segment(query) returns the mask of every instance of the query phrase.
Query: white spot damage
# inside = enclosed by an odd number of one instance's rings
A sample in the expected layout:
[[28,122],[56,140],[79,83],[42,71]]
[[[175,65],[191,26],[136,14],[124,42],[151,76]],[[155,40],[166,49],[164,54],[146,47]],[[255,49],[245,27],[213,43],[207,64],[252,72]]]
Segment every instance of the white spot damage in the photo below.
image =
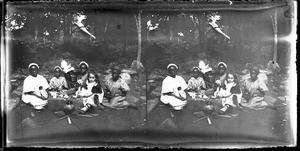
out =
[[216,22],[221,19],[221,16],[216,13],[212,13],[214,14],[209,14],[208,16],[209,22],[209,26],[210,24],[213,28],[214,29],[221,34],[227,38],[230,39],[230,37],[223,32],[220,28],[218,24]]
[[185,35],[181,32],[179,32],[178,35],[182,37]]
[[157,29],[158,29],[159,24],[157,23],[156,22],[155,26],[153,26],[151,20],[147,21],[147,29],[150,31]]
[[84,32],[89,35],[94,39],[96,39],[96,37],[87,30],[87,29],[82,22],[84,20],[88,17],[87,16],[80,13],[79,13],[74,16],[75,22],[73,23],[79,27],[79,29],[80,29]]

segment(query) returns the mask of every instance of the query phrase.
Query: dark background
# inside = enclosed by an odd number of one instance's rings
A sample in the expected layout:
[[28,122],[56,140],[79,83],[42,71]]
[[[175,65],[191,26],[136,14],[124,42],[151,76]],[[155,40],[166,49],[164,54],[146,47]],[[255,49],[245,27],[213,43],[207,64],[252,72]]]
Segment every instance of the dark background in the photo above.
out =
[[[141,10],[142,40],[142,61],[145,66],[151,68],[164,68],[169,62],[181,63],[193,60],[205,59],[219,61],[224,61],[228,63],[243,65],[247,63],[256,63],[264,66],[273,58],[274,36],[272,22],[270,15],[274,16],[274,12],[277,11],[278,29],[278,39],[285,36],[290,33],[290,19],[283,16],[288,7],[284,5],[268,9],[251,10],[251,7],[258,6],[273,6],[272,2],[259,4],[253,3],[246,5],[240,2],[234,5],[233,9],[225,10],[220,9],[223,4],[215,5],[205,5],[205,3],[193,4],[189,2],[183,3],[147,3],[138,2],[131,5],[127,3],[92,3],[82,3],[78,4],[74,3],[27,3],[18,2],[7,4],[7,16],[6,23],[9,48],[11,55],[11,63],[12,69],[22,68],[32,61],[42,64],[46,62],[64,58],[72,59],[87,60],[98,63],[105,64],[112,62],[118,62],[128,64],[137,58],[138,36],[135,17]],[[290,49],[286,41],[278,40],[278,56],[277,61],[281,67],[285,67],[289,65],[289,59]],[[210,27],[207,15],[216,12],[222,17],[217,23],[223,32],[231,37],[230,41]],[[96,41],[80,30],[72,22],[76,13],[82,13],[88,17],[82,22],[91,34],[96,35]],[[147,21],[151,20],[153,25],[159,24],[158,29],[150,31],[147,28]],[[179,31],[185,36],[178,36]],[[15,20],[16,26],[10,23]],[[243,6],[246,11],[241,11]],[[44,32],[50,33],[46,36]],[[22,24],[22,28],[18,29]]]

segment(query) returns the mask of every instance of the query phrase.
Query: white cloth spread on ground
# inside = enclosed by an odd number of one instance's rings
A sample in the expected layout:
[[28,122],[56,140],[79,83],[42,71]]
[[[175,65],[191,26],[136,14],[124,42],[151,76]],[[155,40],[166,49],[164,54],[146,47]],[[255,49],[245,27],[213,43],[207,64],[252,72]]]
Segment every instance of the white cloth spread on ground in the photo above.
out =
[[47,98],[47,93],[45,90],[50,87],[47,81],[43,76],[39,75],[38,75],[35,77],[34,77],[30,75],[24,80],[23,89],[23,93],[22,98],[23,102],[32,104],[34,107],[35,108],[40,109],[48,103],[48,100],[43,100],[35,96],[28,94],[23,94],[27,92],[32,92],[38,95],[39,96],[43,96]]
[[[185,101],[186,97],[186,93],[183,91],[188,88],[188,87],[184,79],[180,76],[176,75],[175,79],[169,76],[168,76],[164,79],[162,84],[161,101],[165,104],[169,104],[175,108],[173,109],[178,109],[178,110],[182,109],[182,107],[186,105],[186,100]],[[164,95],[162,94],[170,92],[174,94],[176,96],[181,97],[183,98],[184,101],[174,97],[174,96]],[[178,90],[179,86],[182,89]]]

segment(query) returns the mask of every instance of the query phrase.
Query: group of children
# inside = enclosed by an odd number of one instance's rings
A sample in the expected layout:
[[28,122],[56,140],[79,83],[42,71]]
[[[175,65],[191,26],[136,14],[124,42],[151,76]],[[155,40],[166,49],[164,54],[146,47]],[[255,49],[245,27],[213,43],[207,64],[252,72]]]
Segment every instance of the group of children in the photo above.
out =
[[229,108],[242,107],[247,107],[253,109],[261,109],[269,105],[264,100],[263,102],[265,92],[268,91],[265,81],[259,78],[259,70],[256,66],[250,69],[250,78],[246,80],[240,84],[237,74],[232,71],[227,71],[227,65],[223,62],[219,62],[217,66],[217,70],[207,70],[206,66],[200,66],[201,62],[200,61],[199,66],[192,67],[192,77],[188,80],[187,85],[183,78],[177,74],[178,66],[174,64],[169,64],[167,68],[169,75],[163,80],[161,96],[161,101],[165,104],[169,104],[176,110],[182,110],[187,103],[187,98],[190,97],[193,99],[198,99],[196,98],[205,99],[209,97],[213,99],[220,99],[222,104],[220,109],[218,110],[220,114],[225,114]]
[[54,99],[58,97],[61,98],[78,98],[82,101],[83,107],[79,111],[79,113],[84,114],[88,111],[91,111],[91,114],[97,114],[94,109],[97,107],[104,108],[104,106],[118,109],[122,108],[131,107],[137,108],[135,104],[129,103],[125,100],[126,92],[130,90],[127,82],[131,75],[127,74],[121,74],[121,69],[116,66],[111,69],[111,74],[105,76],[104,87],[101,86],[100,80],[98,74],[92,70],[89,69],[89,65],[83,61],[79,63],[79,70],[76,71],[73,67],[67,66],[65,61],[62,61],[61,66],[55,66],[53,72],[54,70],[54,77],[50,79],[49,85],[47,80],[43,76],[38,74],[39,68],[38,64],[34,63],[29,64],[28,68],[29,70],[29,76],[24,80],[22,100],[26,103],[30,103],[34,108],[34,109],[41,110],[48,104],[48,101],[51,95]]
[[[97,73],[89,69],[89,65],[83,61],[79,63],[79,71],[75,71],[74,68],[67,64],[63,61],[61,66],[54,66],[54,76],[50,81],[50,85],[44,77],[38,74],[39,67],[35,62],[28,65],[30,75],[24,80],[22,100],[26,103],[30,103],[35,109],[41,110],[47,105],[49,96],[50,94],[54,98],[59,97],[68,98],[72,97],[81,99],[84,107],[80,109],[79,113],[85,113],[88,111],[93,111],[93,108],[98,107],[102,108],[107,107],[121,109],[128,107],[132,107],[138,109],[136,105],[126,100],[126,94],[130,89],[128,83],[130,76],[128,73],[121,73],[121,69],[117,66],[111,67],[111,74],[104,76],[104,87],[102,87]],[[254,109],[261,109],[269,105],[263,101],[265,92],[268,91],[265,81],[258,78],[259,69],[255,67],[250,70],[250,78],[245,80],[242,85],[243,87],[240,86],[237,76],[234,72],[227,70],[227,66],[224,62],[220,62],[216,71],[203,68],[203,66],[196,66],[192,68],[192,77],[186,82],[181,76],[177,75],[178,66],[175,64],[169,64],[167,68],[169,75],[163,80],[160,100],[165,104],[169,104],[176,110],[182,110],[187,103],[187,97],[192,97],[193,99],[209,97],[221,99],[222,105],[219,111],[224,114],[230,107],[239,107],[243,106]],[[242,98],[247,101],[242,102]]]

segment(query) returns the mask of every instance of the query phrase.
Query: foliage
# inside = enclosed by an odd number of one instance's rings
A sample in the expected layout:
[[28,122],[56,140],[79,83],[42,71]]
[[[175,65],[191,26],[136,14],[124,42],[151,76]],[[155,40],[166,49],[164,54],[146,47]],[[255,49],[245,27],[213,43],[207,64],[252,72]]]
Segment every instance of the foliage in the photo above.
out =
[[[11,40],[13,58],[15,66],[20,66],[32,61],[41,62],[55,60],[63,58],[77,58],[81,60],[95,61],[106,63],[117,61],[129,64],[136,59],[137,51],[138,36],[133,12],[120,10],[118,11],[67,9],[60,5],[60,9],[41,9],[37,10],[12,8],[8,10],[6,18],[6,30]],[[271,26],[271,22],[263,21],[270,18],[262,17],[257,17],[255,13],[246,15],[237,13],[205,11],[191,12],[179,11],[169,12],[150,11],[142,13],[142,62],[161,64],[155,67],[161,67],[170,62],[184,62],[193,59],[199,59],[199,56],[205,56],[205,59],[209,59],[236,61],[241,63],[254,62],[258,62],[264,64],[269,60],[272,52],[272,44],[265,42],[261,42],[263,38],[263,34],[268,37],[272,37],[272,31],[267,29]],[[226,34],[230,35],[232,39],[228,40],[208,25],[208,15],[218,13],[222,18],[217,22],[221,30]],[[79,15],[87,16],[82,21],[86,29],[97,38],[93,39],[88,35],[80,30],[74,23]],[[259,24],[253,24],[254,21],[261,21]]]

